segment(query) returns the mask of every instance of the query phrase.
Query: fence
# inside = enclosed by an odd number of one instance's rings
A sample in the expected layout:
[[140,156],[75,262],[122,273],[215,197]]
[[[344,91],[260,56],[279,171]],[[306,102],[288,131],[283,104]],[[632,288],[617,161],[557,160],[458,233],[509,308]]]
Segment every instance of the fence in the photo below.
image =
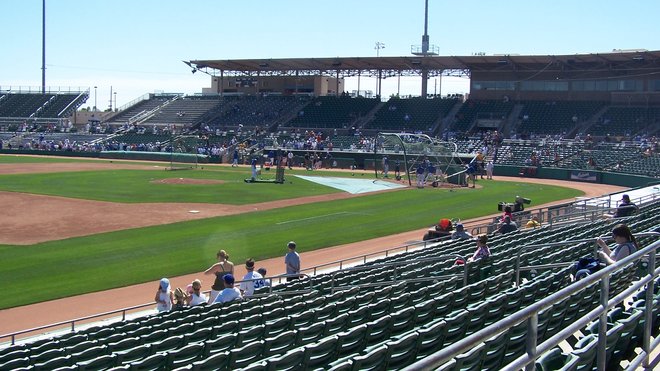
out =
[[[651,352],[660,346],[660,338],[656,338],[651,344],[654,281],[660,274],[660,269],[655,268],[656,253],[660,245],[660,240],[656,242],[613,264],[515,313],[503,320],[497,322],[405,368],[404,371],[436,369],[454,357],[467,351],[486,339],[501,333],[524,321],[527,321],[527,330],[526,353],[503,368],[505,370],[517,370],[523,367],[527,370],[534,370],[534,362],[542,354],[550,350],[595,319],[599,317],[599,328],[597,350],[597,370],[606,370],[606,347],[607,311],[646,285],[645,322],[641,353],[630,362],[629,369],[635,369],[641,365],[645,369],[651,369],[657,360],[650,360]],[[600,304],[589,312],[570,325],[540,344],[536,344],[539,312],[585,289],[596,282],[600,282]],[[638,281],[612,299],[609,298],[609,278],[616,271],[645,257],[649,260],[648,274],[643,275]]]

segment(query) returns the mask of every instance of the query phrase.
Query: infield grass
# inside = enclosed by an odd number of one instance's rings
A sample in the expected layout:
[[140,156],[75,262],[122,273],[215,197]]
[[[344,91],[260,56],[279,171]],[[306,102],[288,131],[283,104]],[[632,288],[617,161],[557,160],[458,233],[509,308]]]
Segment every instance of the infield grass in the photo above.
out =
[[[534,205],[581,195],[580,191],[546,185],[482,180],[478,189],[413,189],[367,195],[361,197],[142,228],[126,230],[23,246],[0,245],[0,282],[11,284],[12,290],[22,295],[0,295],[0,309],[155,280],[165,276],[174,276],[202,271],[213,263],[217,250],[226,248],[235,263],[251,257],[257,260],[284,255],[286,242],[295,239],[301,252],[423,228],[443,217],[467,219],[495,213],[497,202],[519,195],[533,199]],[[247,184],[243,182],[249,171],[248,167],[234,168],[209,166],[202,170],[169,172],[161,170],[117,170],[56,173],[0,175],[0,190],[119,202],[190,202],[243,204],[304,196],[340,192],[334,189],[289,176],[283,185]],[[75,159],[7,156],[0,156],[0,163],[21,162],[75,162]],[[160,184],[157,180],[176,177],[223,180],[223,184]],[[313,175],[341,176],[341,173],[317,171]],[[373,174],[360,174],[360,178],[371,179]],[[288,173],[310,174],[299,170]]]

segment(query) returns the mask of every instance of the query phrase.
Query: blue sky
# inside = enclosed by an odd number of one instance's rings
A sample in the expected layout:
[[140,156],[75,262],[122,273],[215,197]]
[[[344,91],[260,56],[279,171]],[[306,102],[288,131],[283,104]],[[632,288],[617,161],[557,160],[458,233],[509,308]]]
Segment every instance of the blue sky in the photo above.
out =
[[[424,1],[352,0],[242,0],[238,1],[108,0],[46,0],[46,85],[52,87],[91,89],[89,106],[93,105],[95,85],[99,109],[108,107],[111,85],[117,93],[117,102],[120,106],[144,94],[156,91],[194,93],[211,84],[209,76],[198,73],[193,76],[181,60],[310,57],[331,57],[376,56],[375,42],[385,43],[380,56],[409,55],[411,46],[420,44],[423,31]],[[491,54],[565,54],[610,52],[614,49],[637,49],[660,50],[660,27],[657,23],[660,1],[654,0],[615,1],[611,0],[500,1],[480,0],[463,1],[429,0],[429,32],[431,44],[438,46],[441,55],[470,55],[476,52]],[[0,17],[3,33],[0,49],[0,88],[41,85],[41,0],[0,0]],[[443,79],[440,85],[443,94],[467,91],[467,79]],[[400,94],[419,94],[420,80],[402,78]],[[383,83],[383,96],[397,92],[397,78],[390,78]],[[362,78],[361,89],[375,89],[375,82]],[[347,90],[356,89],[356,81],[347,81]],[[433,91],[437,84],[430,80],[428,90]]]

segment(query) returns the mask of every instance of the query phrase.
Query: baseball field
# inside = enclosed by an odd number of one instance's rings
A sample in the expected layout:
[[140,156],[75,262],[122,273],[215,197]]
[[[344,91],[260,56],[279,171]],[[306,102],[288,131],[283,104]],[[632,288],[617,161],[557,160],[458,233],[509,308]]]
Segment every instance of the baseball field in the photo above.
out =
[[[294,239],[302,252],[423,228],[443,217],[468,219],[495,213],[498,201],[511,201],[516,194],[532,199],[534,205],[576,197],[583,193],[574,189],[542,184],[480,180],[476,189],[412,188],[355,195],[298,178],[293,175],[335,176],[352,177],[351,172],[287,170],[285,184],[246,184],[243,179],[249,177],[249,167],[206,166],[194,170],[166,171],[166,164],[15,156],[0,156],[0,196],[4,210],[0,216],[0,281],[11,287],[14,294],[0,296],[0,309],[157,280],[163,276],[174,276],[197,272],[213,263],[218,249],[232,250],[232,260],[241,261],[250,257],[260,260],[282,255],[285,242]],[[374,179],[373,171],[352,175],[366,179]]]

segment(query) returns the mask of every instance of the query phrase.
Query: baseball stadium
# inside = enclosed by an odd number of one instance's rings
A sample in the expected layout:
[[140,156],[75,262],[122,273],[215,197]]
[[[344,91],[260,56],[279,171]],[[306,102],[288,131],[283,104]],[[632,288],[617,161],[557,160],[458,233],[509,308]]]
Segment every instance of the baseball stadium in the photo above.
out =
[[[571,55],[438,55],[425,33],[420,47],[407,56],[308,58],[211,59],[183,61],[182,69],[207,75],[210,86],[196,94],[148,93],[124,106],[102,112],[83,108],[91,96],[91,89],[0,90],[0,194],[4,211],[0,217],[0,279],[7,295],[0,296],[0,370],[502,370],[657,370],[660,340],[660,144],[660,52],[642,49]],[[346,79],[420,77],[420,96],[382,96],[380,84],[373,95],[346,91]],[[462,76],[470,80],[469,94],[430,94],[428,80],[440,76]],[[227,290],[236,290],[239,299],[191,304],[196,291],[221,298]],[[290,253],[298,257],[299,269],[289,268]],[[252,259],[263,274],[253,275]]]

